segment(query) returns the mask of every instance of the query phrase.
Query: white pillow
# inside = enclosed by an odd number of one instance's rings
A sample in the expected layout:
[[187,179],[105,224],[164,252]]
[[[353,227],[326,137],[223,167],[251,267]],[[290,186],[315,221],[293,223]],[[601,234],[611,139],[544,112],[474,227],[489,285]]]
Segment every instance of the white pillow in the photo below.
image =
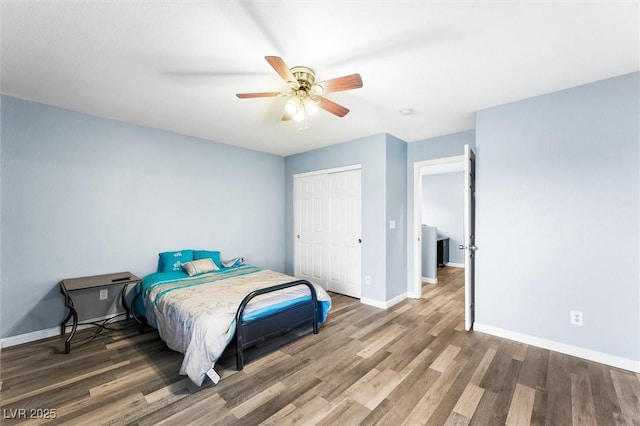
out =
[[186,273],[190,276],[197,275],[219,270],[211,258],[202,258],[204,259],[195,260],[183,263],[182,267]]

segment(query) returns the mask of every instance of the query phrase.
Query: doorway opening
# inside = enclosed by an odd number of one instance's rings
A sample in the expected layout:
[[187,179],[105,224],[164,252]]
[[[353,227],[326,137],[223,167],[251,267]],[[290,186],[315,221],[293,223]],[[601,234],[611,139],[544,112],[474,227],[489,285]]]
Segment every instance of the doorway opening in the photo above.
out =
[[469,146],[465,146],[465,155],[455,156],[432,160],[418,162],[414,163],[414,225],[412,231],[411,239],[413,246],[413,267],[409,274],[409,284],[408,293],[415,298],[422,297],[422,236],[423,230],[422,221],[423,176],[455,172],[464,172],[464,232],[463,243],[459,246],[464,252],[465,304],[465,329],[470,330],[473,324],[474,294],[474,252],[476,248],[474,240],[475,210],[475,155]]
[[422,226],[421,241],[422,252],[421,263],[421,278],[423,283],[440,284],[440,275],[446,271],[451,274],[453,268],[464,268],[464,252],[458,248],[464,241],[464,172],[460,170],[453,172],[431,173],[422,174],[422,213],[421,222]]

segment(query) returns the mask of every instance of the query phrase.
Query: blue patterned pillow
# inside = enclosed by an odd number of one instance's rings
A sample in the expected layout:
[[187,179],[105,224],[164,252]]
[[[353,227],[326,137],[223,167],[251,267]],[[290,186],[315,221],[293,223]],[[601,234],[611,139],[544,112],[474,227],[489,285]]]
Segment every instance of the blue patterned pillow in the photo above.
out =
[[197,250],[193,250],[193,260],[197,260],[209,258],[213,260],[214,264],[216,265],[218,269],[222,268],[220,257],[220,251]]
[[182,251],[164,252],[159,254],[159,261],[158,272],[182,271],[182,264],[190,261],[194,260],[193,254],[193,250],[180,250]]

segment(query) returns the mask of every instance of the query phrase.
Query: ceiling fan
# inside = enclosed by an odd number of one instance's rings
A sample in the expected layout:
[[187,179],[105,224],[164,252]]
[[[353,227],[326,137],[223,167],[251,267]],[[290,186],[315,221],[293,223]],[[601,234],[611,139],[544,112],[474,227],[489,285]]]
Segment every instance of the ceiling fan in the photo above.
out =
[[361,76],[357,73],[333,79],[317,82],[314,70],[305,66],[288,67],[281,57],[273,56],[264,56],[267,61],[289,86],[290,92],[273,92],[241,93],[235,94],[239,98],[288,97],[290,98],[285,105],[285,111],[282,117],[282,121],[294,119],[301,122],[300,130],[307,127],[308,115],[315,113],[320,108],[339,117],[344,117],[350,110],[322,96],[329,93],[359,88],[363,86]]

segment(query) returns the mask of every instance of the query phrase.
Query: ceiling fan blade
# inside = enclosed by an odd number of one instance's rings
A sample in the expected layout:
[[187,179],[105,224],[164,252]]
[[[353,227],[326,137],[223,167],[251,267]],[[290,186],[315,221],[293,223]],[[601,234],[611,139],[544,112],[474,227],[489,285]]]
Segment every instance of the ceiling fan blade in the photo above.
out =
[[349,75],[316,83],[316,85],[323,87],[323,93],[328,93],[349,90],[363,87],[362,79],[358,73]]
[[282,92],[260,92],[256,93],[240,93],[236,94],[237,97],[242,99],[247,98],[252,98],[271,97],[282,96]]
[[320,100],[319,107],[339,117],[344,117],[350,111],[347,108],[323,97],[321,97]]
[[299,84],[297,80],[291,72],[289,68],[283,60],[282,58],[275,56],[265,56],[266,60],[283,79],[286,82],[293,88],[298,88]]

